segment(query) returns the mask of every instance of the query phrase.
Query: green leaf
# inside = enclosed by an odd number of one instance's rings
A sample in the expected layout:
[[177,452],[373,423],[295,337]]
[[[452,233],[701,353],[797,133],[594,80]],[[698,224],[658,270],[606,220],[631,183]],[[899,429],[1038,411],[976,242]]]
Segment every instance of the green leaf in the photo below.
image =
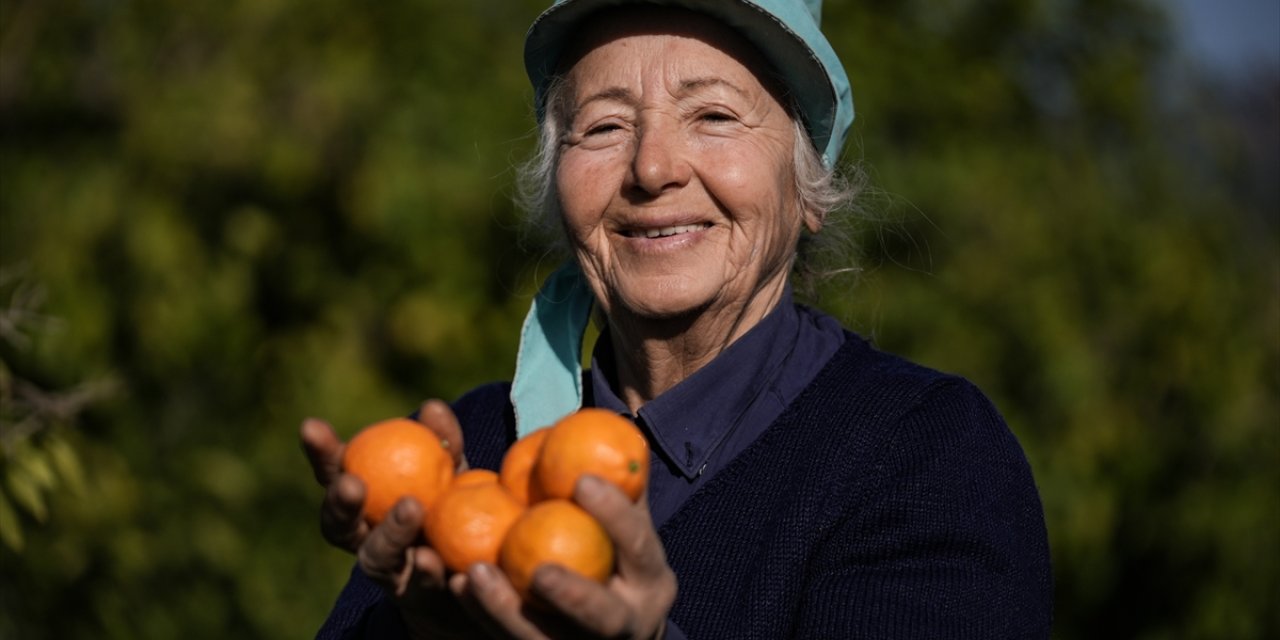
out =
[[77,495],[83,494],[85,482],[84,468],[74,448],[65,438],[58,436],[52,436],[45,441],[45,447],[48,457],[54,468],[68,490]]
[[14,462],[16,466],[24,470],[40,492],[51,490],[57,486],[57,478],[53,468],[50,464],[45,451],[39,446],[26,446],[18,451]]
[[7,476],[7,483],[14,501],[39,522],[43,523],[47,518],[48,513],[44,498],[37,483],[29,474],[25,472],[23,467],[15,465],[9,469]]
[[20,552],[24,546],[24,539],[18,515],[1,490],[0,492],[0,542],[15,552]]

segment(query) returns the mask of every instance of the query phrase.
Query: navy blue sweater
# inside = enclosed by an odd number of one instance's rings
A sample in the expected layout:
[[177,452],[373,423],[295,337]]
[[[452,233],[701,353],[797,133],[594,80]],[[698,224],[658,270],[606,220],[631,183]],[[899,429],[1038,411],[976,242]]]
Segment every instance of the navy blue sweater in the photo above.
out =
[[[789,638],[1013,639],[1050,637],[1052,583],[1043,513],[1030,470],[1020,447],[990,402],[971,384],[876,350],[853,334],[810,385],[762,436],[698,491],[658,530],[680,587],[670,618],[690,639]],[[473,466],[496,469],[515,434],[505,383],[477,388],[454,404],[465,431],[467,456]],[[321,633],[321,638],[397,635],[393,612],[372,584],[356,570]]]

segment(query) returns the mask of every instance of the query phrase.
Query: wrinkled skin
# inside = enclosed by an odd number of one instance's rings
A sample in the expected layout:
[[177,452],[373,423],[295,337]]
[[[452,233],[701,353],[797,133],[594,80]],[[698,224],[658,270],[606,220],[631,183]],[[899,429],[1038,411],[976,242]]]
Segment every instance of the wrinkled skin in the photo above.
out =
[[567,132],[561,145],[556,181],[565,226],[574,251],[609,323],[623,399],[634,410],[697,370],[761,320],[781,298],[802,228],[818,226],[802,212],[794,177],[794,120],[755,70],[764,67],[755,51],[727,28],[694,13],[646,10],[625,12],[593,27],[580,55],[565,76],[569,93]]
[[[330,544],[355,553],[360,569],[393,597],[411,634],[418,638],[481,637],[535,639],[564,637],[659,638],[677,586],[643,499],[633,503],[616,488],[590,476],[579,481],[573,499],[602,523],[617,548],[617,573],[603,586],[551,564],[537,570],[531,590],[542,607],[525,606],[497,567],[477,563],[466,573],[448,575],[441,559],[422,539],[423,508],[408,497],[399,502],[386,520],[373,529],[359,517],[365,490],[359,480],[340,471],[344,444],[328,424],[311,418],[303,423],[300,436],[318,482],[327,490],[321,513],[321,531]],[[456,418],[445,403],[435,400],[423,404],[420,421],[447,442],[460,471],[466,468],[461,431]]]
[[[612,11],[582,29],[583,39],[564,74],[571,94],[555,182],[571,246],[608,320],[618,368],[614,373],[624,400],[634,410],[697,370],[765,316],[780,299],[802,227],[819,227],[800,210],[793,177],[794,123],[771,86],[766,86],[759,55],[724,26],[694,13],[652,8]],[[321,529],[329,542],[356,554],[360,567],[395,599],[409,628],[416,637],[554,638],[559,637],[660,638],[678,587],[643,499],[633,504],[619,490],[592,477],[580,480],[573,498],[602,523],[617,547],[617,573],[606,585],[598,585],[556,566],[544,565],[535,574],[532,591],[540,606],[525,606],[498,568],[479,563],[465,573],[450,575],[421,537],[422,507],[404,499],[385,522],[372,529],[359,518],[364,491],[359,481],[340,472],[343,444],[325,423],[311,419],[301,427],[305,449],[325,494]],[[443,402],[431,401],[423,405],[421,421],[448,442],[460,470],[467,467],[458,420]]]

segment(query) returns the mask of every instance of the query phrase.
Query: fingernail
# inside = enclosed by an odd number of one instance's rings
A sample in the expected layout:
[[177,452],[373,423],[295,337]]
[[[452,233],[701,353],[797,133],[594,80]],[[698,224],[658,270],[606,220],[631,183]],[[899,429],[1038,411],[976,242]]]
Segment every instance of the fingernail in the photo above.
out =
[[364,498],[364,484],[357,478],[349,474],[342,474],[336,479],[338,495],[340,499],[352,504],[362,502]]
[[488,563],[479,562],[472,565],[469,571],[469,577],[477,586],[484,587],[488,586],[495,577],[493,568]]
[[430,399],[421,403],[419,413],[421,417],[425,418],[427,413],[434,414],[439,414],[441,409],[441,401],[434,399]]
[[414,506],[406,500],[402,500],[394,506],[392,514],[397,524],[404,525],[409,525],[413,524]]
[[556,564],[544,564],[536,570],[533,579],[533,586],[534,590],[543,595],[549,596],[553,594],[563,585],[564,570]]
[[316,430],[320,428],[318,425],[319,421],[314,418],[308,417],[303,420],[301,426],[302,431],[307,435],[311,435]]
[[464,573],[459,573],[449,577],[447,585],[451,592],[456,596],[461,596],[466,593],[470,577]]

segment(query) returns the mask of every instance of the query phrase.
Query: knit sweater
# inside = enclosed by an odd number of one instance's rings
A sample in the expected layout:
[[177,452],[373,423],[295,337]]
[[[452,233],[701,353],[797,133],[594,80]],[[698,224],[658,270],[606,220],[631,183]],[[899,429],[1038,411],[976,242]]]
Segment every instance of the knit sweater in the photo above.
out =
[[[760,437],[683,505],[658,531],[680,586],[670,619],[691,639],[801,638],[1012,639],[1049,637],[1053,591],[1042,506],[1021,448],[991,404],[972,384],[876,350],[853,334],[798,399]],[[466,452],[472,466],[496,469],[515,432],[506,384],[492,384],[465,395],[454,407],[464,427]],[[390,615],[375,588],[356,571],[320,636],[377,635]]]

